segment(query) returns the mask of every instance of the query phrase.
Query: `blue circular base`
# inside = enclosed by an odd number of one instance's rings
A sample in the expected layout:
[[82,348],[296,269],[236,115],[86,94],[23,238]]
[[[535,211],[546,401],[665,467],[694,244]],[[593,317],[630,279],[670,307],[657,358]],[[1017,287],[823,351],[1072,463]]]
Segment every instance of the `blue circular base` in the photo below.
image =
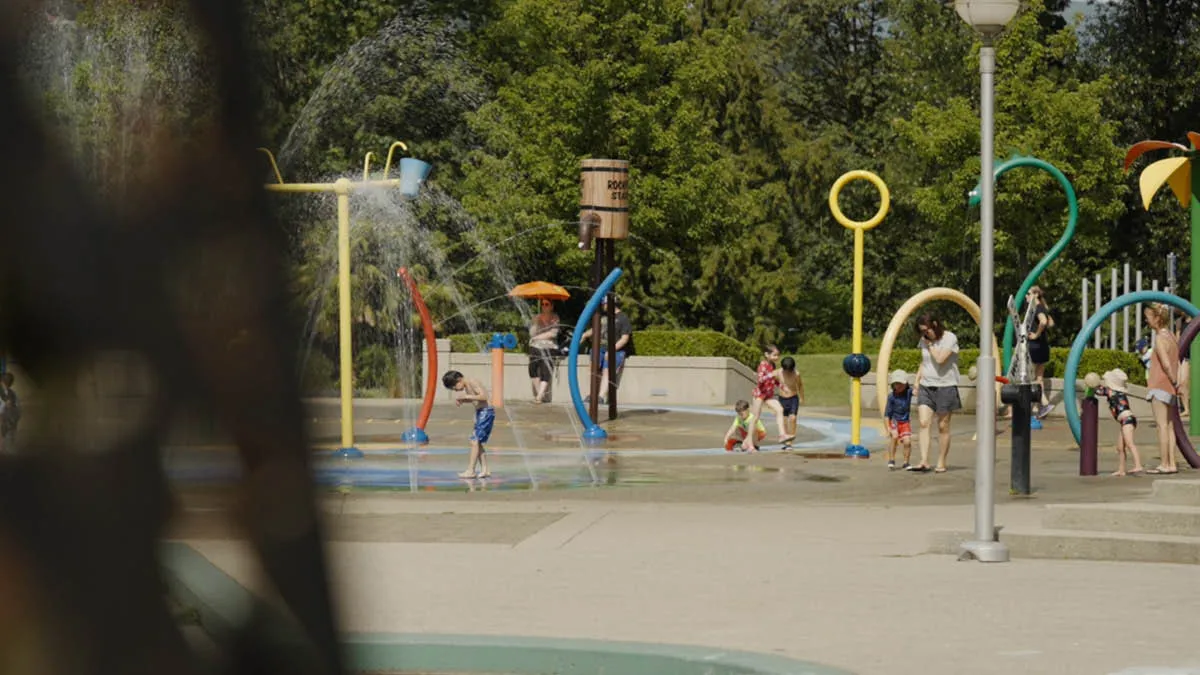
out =
[[401,438],[403,442],[413,442],[421,444],[429,444],[429,437],[423,429],[419,428],[413,428],[402,433]]
[[341,448],[333,452],[333,455],[338,458],[345,459],[360,459],[364,457],[364,453],[360,450],[354,447],[348,447],[346,448]]
[[859,445],[847,445],[845,452],[845,457],[864,458],[869,458],[870,454],[869,450],[863,446]]
[[594,425],[583,432],[582,439],[590,444],[602,443],[607,440],[607,432],[598,425]]
[[1030,426],[1031,430],[1043,430],[1043,425],[1041,421],[1035,417],[1030,420]]

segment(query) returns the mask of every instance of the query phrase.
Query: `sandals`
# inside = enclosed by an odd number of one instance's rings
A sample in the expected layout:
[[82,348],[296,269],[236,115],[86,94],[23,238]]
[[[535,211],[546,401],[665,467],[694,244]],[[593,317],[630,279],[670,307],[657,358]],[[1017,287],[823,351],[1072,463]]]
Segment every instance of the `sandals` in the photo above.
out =
[[924,473],[932,471],[934,473],[939,474],[946,473],[947,469],[944,467],[939,467],[931,469],[928,465],[920,465],[916,466],[906,467],[906,470],[914,472]]

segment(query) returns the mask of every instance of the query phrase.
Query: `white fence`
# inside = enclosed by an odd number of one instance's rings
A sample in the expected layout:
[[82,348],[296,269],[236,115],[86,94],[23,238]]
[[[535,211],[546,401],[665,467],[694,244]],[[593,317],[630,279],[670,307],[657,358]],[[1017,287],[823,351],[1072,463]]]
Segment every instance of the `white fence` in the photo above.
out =
[[[1142,270],[1135,270],[1131,279],[1131,266],[1126,262],[1122,268],[1113,268],[1105,273],[1096,273],[1090,284],[1087,277],[1081,278],[1081,325],[1086,325],[1089,318],[1099,311],[1103,304],[1102,296],[1105,277],[1109,282],[1109,301],[1134,291],[1148,290],[1159,291],[1160,283],[1158,279],[1149,280],[1149,290],[1144,287],[1145,280]],[[1105,348],[1129,352],[1142,336],[1142,304],[1138,303],[1132,310],[1127,306],[1119,313],[1112,314],[1109,318],[1106,335],[1105,326],[1099,325],[1093,334],[1093,348]],[[1170,253],[1167,263],[1167,281],[1166,292],[1174,292],[1176,256]]]

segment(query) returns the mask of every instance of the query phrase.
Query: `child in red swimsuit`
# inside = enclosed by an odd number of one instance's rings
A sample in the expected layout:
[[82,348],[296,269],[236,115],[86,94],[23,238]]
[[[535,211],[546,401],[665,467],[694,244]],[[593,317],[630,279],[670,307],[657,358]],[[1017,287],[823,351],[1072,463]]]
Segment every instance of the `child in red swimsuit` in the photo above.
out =
[[755,419],[762,420],[761,413],[764,405],[774,413],[779,434],[779,442],[783,443],[793,440],[795,436],[788,436],[784,423],[784,412],[782,406],[775,396],[777,381],[775,374],[775,364],[780,360],[780,351],[774,344],[768,344],[764,350],[764,359],[760,363],[757,370],[757,382],[752,394],[751,413]]

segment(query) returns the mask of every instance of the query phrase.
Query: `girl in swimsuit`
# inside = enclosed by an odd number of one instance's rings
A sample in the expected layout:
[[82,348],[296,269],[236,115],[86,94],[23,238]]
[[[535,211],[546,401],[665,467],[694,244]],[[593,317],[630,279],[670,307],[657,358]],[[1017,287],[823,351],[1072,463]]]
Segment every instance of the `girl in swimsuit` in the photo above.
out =
[[1096,394],[1107,398],[1112,416],[1119,424],[1116,448],[1119,462],[1118,469],[1112,476],[1126,476],[1126,453],[1132,454],[1134,464],[1130,473],[1137,475],[1144,471],[1138,450],[1134,441],[1134,432],[1139,422],[1131,410],[1126,390],[1128,376],[1120,369],[1115,369],[1104,374],[1102,379],[1103,385],[1095,388]]

